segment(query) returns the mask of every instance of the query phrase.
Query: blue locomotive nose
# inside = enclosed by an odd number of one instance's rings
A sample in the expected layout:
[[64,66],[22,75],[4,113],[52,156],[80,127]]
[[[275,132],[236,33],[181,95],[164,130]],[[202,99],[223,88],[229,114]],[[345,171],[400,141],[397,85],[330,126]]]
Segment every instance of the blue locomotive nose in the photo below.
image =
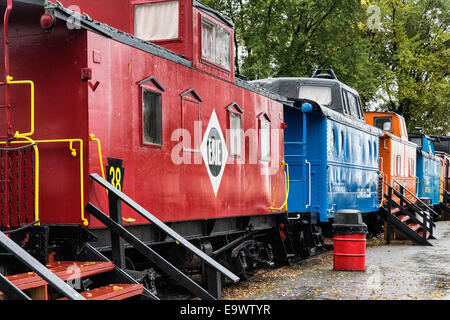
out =
[[313,106],[309,103],[306,103],[302,104],[302,105],[301,109],[303,113],[308,113],[312,111],[313,110]]

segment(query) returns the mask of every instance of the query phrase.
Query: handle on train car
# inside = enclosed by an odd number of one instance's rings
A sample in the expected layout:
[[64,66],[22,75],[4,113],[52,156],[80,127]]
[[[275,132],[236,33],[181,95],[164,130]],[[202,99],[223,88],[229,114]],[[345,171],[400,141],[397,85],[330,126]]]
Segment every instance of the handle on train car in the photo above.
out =
[[309,169],[309,201],[307,206],[306,204],[306,208],[309,208],[311,205],[311,163],[309,161],[305,160],[307,165],[308,165]]
[[[23,84],[30,85],[30,131],[26,133],[20,133],[20,137],[21,136],[29,137],[34,135],[35,123],[35,87],[34,82],[29,80],[13,81],[13,77],[8,75],[6,78],[6,83],[9,85],[21,85]],[[19,135],[18,131],[15,133]]]
[[[90,140],[91,141],[93,141],[97,143],[98,152],[99,160],[102,176],[102,178],[106,180],[102,158],[101,143],[100,139],[96,138],[94,134],[92,133],[89,134]],[[122,220],[126,222],[135,222],[136,220],[132,218],[126,218],[122,217]],[[106,196],[108,196],[108,191],[109,190],[105,189],[106,193]]]
[[281,207],[277,208],[272,206],[268,208],[270,209],[268,210],[274,210],[281,211],[286,210],[287,212],[287,203],[289,195],[290,182],[289,175],[289,165],[284,161],[283,161],[279,164],[286,167],[286,171],[284,171],[285,183],[285,200]]

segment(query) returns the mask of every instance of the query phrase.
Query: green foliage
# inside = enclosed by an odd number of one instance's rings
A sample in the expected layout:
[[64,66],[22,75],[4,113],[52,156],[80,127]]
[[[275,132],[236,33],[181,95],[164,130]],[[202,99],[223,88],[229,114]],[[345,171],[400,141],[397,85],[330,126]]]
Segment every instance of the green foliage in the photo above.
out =
[[383,30],[374,37],[374,50],[378,52],[378,57],[385,67],[385,73],[381,88],[382,109],[395,112],[404,115],[410,132],[417,126],[423,127],[426,132],[432,134],[446,134],[450,132],[450,111],[449,107],[450,95],[449,79],[450,81],[450,70],[449,60],[450,56],[450,43],[449,22],[450,2],[443,0],[412,1],[400,0],[391,1],[381,0],[375,2],[380,6],[384,17],[382,22]]
[[[405,117],[409,130],[421,125],[428,134],[446,134],[450,132],[449,52],[450,48],[449,27],[450,2],[446,0],[297,0],[202,0],[206,4],[228,16],[235,23],[236,71],[250,79],[291,76],[311,76],[317,67],[332,67],[340,80],[359,91],[364,106],[383,110],[397,112]],[[376,5],[380,10],[381,29],[370,28],[369,20],[375,17],[369,5]]]

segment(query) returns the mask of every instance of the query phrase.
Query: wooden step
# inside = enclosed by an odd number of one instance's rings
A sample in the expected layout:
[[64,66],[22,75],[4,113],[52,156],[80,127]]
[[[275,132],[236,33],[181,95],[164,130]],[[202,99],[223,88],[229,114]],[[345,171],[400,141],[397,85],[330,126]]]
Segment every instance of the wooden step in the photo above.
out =
[[414,224],[409,224],[408,227],[414,231],[418,230],[421,226],[419,224],[413,223]]
[[398,218],[398,219],[404,223],[410,219],[411,218],[407,215],[400,215],[396,217]]
[[[112,262],[83,262],[63,261],[59,261],[52,264],[47,264],[47,268],[64,281],[80,278],[83,278],[110,271],[114,270],[115,266]],[[7,279],[20,289],[23,290],[40,287],[47,285],[47,282],[34,272],[25,273],[7,276]]]
[[[88,300],[121,300],[142,294],[143,292],[143,284],[110,284],[110,285],[93,289],[80,294]],[[57,300],[67,300],[67,298],[61,298]]]
[[[431,235],[430,232],[427,232],[426,234],[426,238],[427,240],[430,236]],[[418,232],[419,236],[423,238],[423,231],[419,231],[421,232]]]

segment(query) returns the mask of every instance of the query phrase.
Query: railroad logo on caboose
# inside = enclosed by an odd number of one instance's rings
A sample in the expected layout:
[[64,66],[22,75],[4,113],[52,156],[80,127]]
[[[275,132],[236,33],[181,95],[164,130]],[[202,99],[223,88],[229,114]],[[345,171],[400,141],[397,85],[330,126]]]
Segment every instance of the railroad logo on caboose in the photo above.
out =
[[215,111],[213,110],[207,129],[206,129],[200,149],[215,195],[216,197],[218,191],[226,164],[228,155],[228,152],[223,134]]

